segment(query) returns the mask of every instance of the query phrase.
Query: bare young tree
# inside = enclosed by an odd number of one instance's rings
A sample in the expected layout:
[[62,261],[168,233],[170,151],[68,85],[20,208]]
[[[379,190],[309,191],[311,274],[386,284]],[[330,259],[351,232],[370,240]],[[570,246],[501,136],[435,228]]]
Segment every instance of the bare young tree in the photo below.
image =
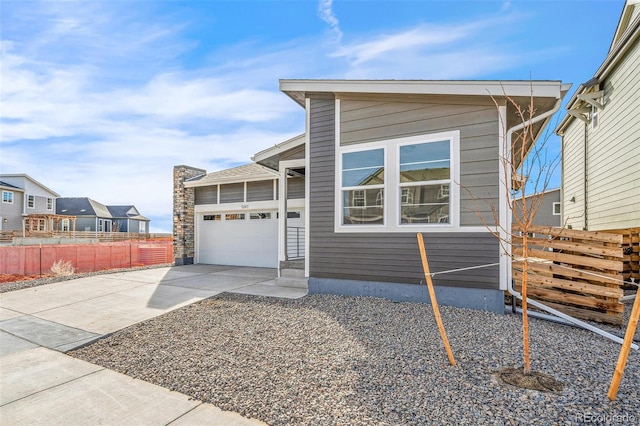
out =
[[[505,192],[507,208],[511,213],[515,231],[508,224],[506,228],[500,221],[500,209],[495,202],[488,202],[493,219],[491,224],[480,212],[480,201],[469,189],[465,188],[473,201],[476,213],[485,227],[498,239],[503,253],[509,255],[512,261],[521,266],[521,282],[523,337],[523,354],[524,374],[528,376],[531,372],[527,294],[529,266],[529,250],[531,231],[535,217],[543,202],[544,193],[548,188],[554,173],[560,162],[560,153],[550,153],[549,144],[551,134],[548,130],[545,135],[539,137],[540,123],[550,115],[537,115],[532,87],[528,102],[523,105],[505,94],[506,104],[517,118],[517,124],[509,129],[507,123],[501,119],[500,123],[502,134],[505,140],[503,151],[498,154],[501,167],[501,191]],[[500,110],[502,99],[492,98],[497,110]],[[514,242],[518,242],[520,249],[514,249]]]

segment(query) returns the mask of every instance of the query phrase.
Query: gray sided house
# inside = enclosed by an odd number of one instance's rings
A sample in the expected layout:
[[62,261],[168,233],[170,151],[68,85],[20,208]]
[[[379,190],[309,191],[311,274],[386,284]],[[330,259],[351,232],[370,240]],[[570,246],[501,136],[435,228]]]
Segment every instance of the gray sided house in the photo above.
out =
[[626,1],[607,56],[590,80],[580,85],[567,104],[567,114],[555,130],[562,139],[562,184],[563,220],[569,228],[597,231],[634,228],[640,227],[640,89],[640,3]]
[[[256,154],[253,159],[263,176],[225,178],[182,166],[174,168],[174,228],[176,257],[201,263],[217,262],[215,244],[242,239],[249,234],[241,227],[203,232],[204,227],[216,222],[258,222],[250,214],[268,213],[277,219],[270,231],[275,241],[271,241],[270,252],[277,246],[277,262],[269,261],[284,273],[292,259],[302,258],[310,293],[387,297],[396,300],[428,301],[416,235],[423,234],[432,272],[492,264],[496,266],[435,276],[438,298],[444,304],[503,312],[503,293],[510,278],[509,258],[500,253],[500,245],[481,221],[494,222],[488,202],[499,206],[500,225],[508,230],[512,221],[501,179],[511,172],[503,169],[498,157],[507,151],[510,142],[519,143],[520,121],[506,96],[521,105],[528,105],[532,94],[536,110],[534,132],[538,136],[570,87],[557,81],[414,81],[281,80],[280,89],[306,111],[306,133]],[[269,200],[251,201],[252,182],[259,182],[263,193],[274,194]],[[253,263],[261,254],[247,250],[244,263]],[[207,186],[207,175],[216,189],[201,190]],[[237,210],[224,208],[231,199]],[[193,226],[195,233],[183,232]],[[220,252],[230,245],[220,244]],[[304,238],[291,239],[296,233]],[[244,217],[235,217],[245,211]]]
[[[547,190],[541,193],[535,194],[525,197],[525,201],[528,206],[531,206],[531,202],[532,197],[541,197],[540,204],[533,221],[533,225],[557,227],[562,227],[562,213],[561,192],[561,188],[557,188]],[[516,201],[518,202],[522,199],[517,197]],[[516,215],[521,211],[518,207]],[[516,203],[517,207],[520,204]]]
[[[75,216],[75,231],[110,232],[149,233],[149,219],[141,215],[134,205],[116,206],[107,206],[100,203],[87,197],[64,197],[58,199],[57,209],[57,213],[61,215],[66,215]],[[64,231],[73,230],[68,228],[68,221],[61,223],[59,230]]]
[[147,218],[141,215],[134,205],[127,205],[125,206],[107,206],[108,211],[112,214],[112,230],[115,232],[142,233],[149,233],[149,225],[150,219]]
[[[0,174],[0,189],[2,196],[0,203],[0,230],[19,230],[23,229],[23,218],[29,215],[51,215],[55,214],[56,204],[56,199],[60,196],[58,194],[26,174]],[[43,230],[49,224],[43,219]]]

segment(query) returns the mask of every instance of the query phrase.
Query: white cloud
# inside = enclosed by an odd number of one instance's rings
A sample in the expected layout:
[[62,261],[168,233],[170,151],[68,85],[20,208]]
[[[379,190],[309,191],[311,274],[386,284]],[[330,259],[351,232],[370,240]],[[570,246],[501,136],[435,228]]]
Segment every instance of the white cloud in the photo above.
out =
[[[419,25],[380,35],[374,34],[356,41],[357,35],[344,33],[330,0],[321,0],[318,5],[319,17],[329,26],[331,43],[324,43],[321,35],[299,38],[267,46],[252,39],[212,50],[197,67],[186,68],[180,57],[195,44],[181,35],[187,23],[169,17],[155,20],[141,19],[127,2],[89,3],[46,2],[28,13],[17,1],[2,19],[4,41],[0,41],[0,69],[4,83],[0,89],[2,169],[4,173],[27,173],[64,196],[87,196],[107,204],[135,204],[143,214],[160,220],[162,228],[152,221],[151,230],[170,232],[172,168],[180,163],[215,171],[250,161],[252,154],[304,131],[304,110],[278,91],[278,78],[471,78],[510,67],[515,56],[498,44],[480,45],[476,40],[485,29],[507,25],[505,20],[486,20],[445,26]],[[342,42],[348,35],[353,42]],[[143,10],[149,4],[138,3]]]
[[339,21],[335,14],[333,10],[333,0],[320,0],[318,5],[318,9],[319,15],[322,20],[329,25],[332,34],[336,42],[341,42],[343,36],[343,32],[340,28]]

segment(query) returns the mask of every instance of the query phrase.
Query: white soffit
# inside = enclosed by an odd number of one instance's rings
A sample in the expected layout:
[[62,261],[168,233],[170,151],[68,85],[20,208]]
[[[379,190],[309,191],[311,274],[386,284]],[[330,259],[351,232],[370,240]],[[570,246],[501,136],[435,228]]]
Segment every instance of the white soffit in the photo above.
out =
[[455,80],[451,81],[441,80],[280,80],[280,89],[299,103],[303,100],[305,92],[327,93],[368,93],[391,94],[457,95],[468,96],[525,96],[561,98],[564,92],[568,91],[571,85],[563,85],[561,81],[512,81]]

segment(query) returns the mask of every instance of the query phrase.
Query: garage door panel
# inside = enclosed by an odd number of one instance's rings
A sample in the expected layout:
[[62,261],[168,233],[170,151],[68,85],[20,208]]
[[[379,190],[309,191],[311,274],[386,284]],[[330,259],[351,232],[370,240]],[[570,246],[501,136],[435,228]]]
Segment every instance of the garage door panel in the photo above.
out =
[[199,221],[198,242],[198,262],[208,264],[266,267],[277,268],[278,260],[278,222],[274,219],[250,220],[240,220],[204,221],[201,216]]

